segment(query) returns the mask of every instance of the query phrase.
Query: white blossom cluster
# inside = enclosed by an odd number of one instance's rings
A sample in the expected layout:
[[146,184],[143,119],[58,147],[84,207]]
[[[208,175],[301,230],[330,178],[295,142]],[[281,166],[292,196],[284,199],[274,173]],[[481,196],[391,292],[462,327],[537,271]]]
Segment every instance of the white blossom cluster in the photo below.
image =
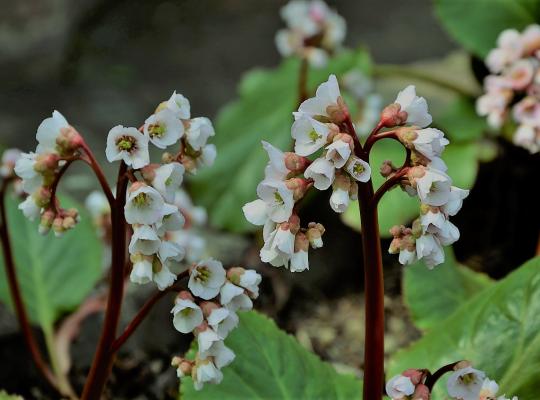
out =
[[[447,381],[447,392],[451,399],[456,400],[518,400],[517,396],[508,399],[505,395],[496,396],[499,390],[498,384],[494,381],[487,378],[485,372],[473,368],[469,362],[465,361],[461,361],[455,365],[454,371],[449,377]],[[427,377],[425,371],[412,369],[409,369],[389,380],[386,385],[386,394],[393,400],[429,400],[430,396],[429,388],[424,384]]]
[[[111,129],[107,138],[106,156],[109,161],[123,160],[131,168],[132,173],[138,172],[143,179],[136,179],[129,187],[124,211],[126,222],[130,224],[133,231],[129,245],[130,258],[133,266],[130,276],[132,282],[142,284],[154,282],[161,291],[172,285],[178,274],[188,268],[182,262],[186,254],[186,239],[182,232],[186,220],[181,203],[186,197],[180,190],[185,171],[195,173],[199,166],[208,166],[213,163],[216,153],[215,146],[206,142],[215,132],[209,119],[202,117],[190,119],[190,102],[182,95],[174,92],[169,100],[160,104],[153,115],[147,118],[142,128],[124,127],[120,125]],[[179,149],[173,154],[164,152],[161,164],[150,163],[149,143],[160,149],[166,149],[175,145]]]
[[[449,217],[454,215],[460,210],[463,200],[469,192],[452,185],[452,180],[446,173],[447,167],[440,157],[445,147],[449,143],[440,130],[427,127],[432,121],[425,99],[417,96],[413,86],[409,86],[398,95],[394,104],[398,104],[400,110],[407,113],[406,123],[413,126],[402,127],[397,129],[397,137],[411,152],[410,166],[401,181],[402,188],[411,196],[417,196],[421,202],[420,209],[420,217],[414,221],[411,228],[400,226],[393,227],[390,231],[394,238],[389,249],[390,254],[399,253],[399,260],[401,264],[406,265],[422,259],[429,268],[444,262],[444,253],[443,246],[448,246],[459,239],[459,229],[449,221]],[[385,176],[392,176],[396,169],[390,163],[383,166],[381,172]]]
[[477,113],[482,116],[487,116],[488,125],[496,129],[503,128],[504,124],[509,123],[509,127],[514,131],[513,140],[516,145],[526,148],[532,153],[540,152],[540,26],[535,24],[529,26],[521,33],[514,29],[508,29],[501,32],[497,41],[497,47],[490,51],[485,61],[492,74],[485,77],[484,84],[485,94],[478,98],[476,105]]
[[200,390],[205,383],[219,384],[224,377],[220,369],[230,364],[235,358],[234,352],[224,344],[224,340],[238,324],[239,320],[237,312],[251,310],[253,305],[252,300],[258,297],[261,276],[253,270],[246,270],[239,267],[231,268],[226,272],[220,262],[209,258],[192,266],[190,270],[188,286],[189,290],[180,292],[176,299],[172,310],[174,327],[181,333],[194,333],[197,340],[197,353],[194,360],[189,360],[179,357],[173,358],[172,365],[177,368],[177,374],[179,378],[190,375],[193,380],[195,389]]
[[281,9],[281,16],[288,28],[277,31],[275,39],[277,48],[281,55],[285,57],[295,55],[308,60],[311,65],[318,67],[325,65],[329,54],[340,48],[346,33],[346,25],[345,20],[321,0],[292,0]]
[[[300,220],[295,210],[295,204],[302,199],[311,185],[320,190],[334,189],[329,203],[334,211],[341,213],[345,211],[351,199],[357,199],[358,183],[369,181],[371,170],[369,164],[354,155],[354,140],[350,134],[344,133],[340,126],[348,112],[342,99],[336,77],[332,75],[318,87],[315,97],[305,100],[293,114],[295,119],[291,129],[292,136],[295,141],[294,152],[284,153],[264,141],[263,146],[268,153],[270,160],[265,170],[265,178],[257,187],[258,199],[246,204],[243,208],[246,219],[254,225],[264,225],[263,234],[265,243],[260,252],[261,260],[277,267],[284,266],[294,272],[304,271],[309,268],[308,249],[321,247],[324,228],[321,224],[311,223],[305,228],[300,227]],[[306,157],[316,155],[313,161]]]
[[[67,162],[78,154],[82,141],[78,133],[58,111],[54,111],[51,117],[42,121],[37,130],[36,136],[38,143],[35,152],[23,153],[18,156],[14,152],[6,156],[12,160],[6,164],[10,165],[15,160],[14,172],[22,179],[22,190],[28,197],[18,206],[30,221],[40,217],[39,233],[46,234],[52,228],[56,236],[61,236],[63,232],[74,227],[79,219],[77,209],[64,209],[60,207],[59,202],[54,193],[54,188],[57,183],[61,169]],[[8,172],[10,167],[6,166],[5,172]]]

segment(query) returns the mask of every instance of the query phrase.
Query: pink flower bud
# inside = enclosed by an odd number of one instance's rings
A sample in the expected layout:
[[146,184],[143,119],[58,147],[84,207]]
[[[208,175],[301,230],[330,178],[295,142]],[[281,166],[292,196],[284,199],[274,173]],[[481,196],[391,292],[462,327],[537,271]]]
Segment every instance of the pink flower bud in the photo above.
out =
[[228,268],[226,275],[228,280],[234,284],[237,285],[239,284],[241,277],[245,272],[245,269],[241,267],[234,267],[229,269]]
[[415,385],[419,384],[422,380],[425,374],[425,372],[420,370],[414,369],[406,369],[401,375],[406,376],[404,377],[409,377],[414,385]]
[[155,176],[155,170],[161,166],[155,162],[144,167],[140,170],[143,177],[147,182],[152,182]]
[[194,301],[194,298],[190,292],[186,290],[183,290],[179,292],[177,296],[178,299]]
[[301,232],[298,232],[295,237],[294,251],[296,252],[303,251],[308,251],[309,249],[309,245],[310,243],[305,233]]
[[44,174],[48,172],[53,172],[57,168],[58,162],[60,158],[57,154],[53,153],[43,153],[45,154],[37,155],[36,162],[34,166],[34,170],[40,174]]
[[289,190],[293,191],[293,200],[297,201],[302,198],[303,198],[310,186],[310,181],[304,178],[292,178],[285,181],[286,186]]
[[393,164],[392,161],[388,160],[385,160],[381,166],[380,169],[380,175],[386,178],[390,176],[392,174],[397,170]]
[[399,238],[394,238],[391,242],[390,246],[389,247],[389,253],[392,254],[398,254],[401,248],[401,239]]
[[65,230],[63,227],[63,218],[61,217],[56,217],[53,222],[52,227],[53,230],[56,236],[61,236],[62,234]]
[[63,217],[62,226],[64,230],[67,230],[72,229],[76,224],[76,222],[74,218],[69,216],[64,218]]
[[208,301],[202,301],[204,302],[200,303],[200,306],[203,312],[203,314],[206,318],[210,315],[212,311],[221,307],[220,305],[214,302]]
[[298,215],[296,214],[292,214],[287,223],[289,224],[289,228],[291,232],[291,233],[295,234],[299,231],[300,227],[300,219]]
[[45,208],[49,205],[51,198],[52,194],[50,189],[47,187],[42,186],[32,194],[32,197],[36,204],[40,207]]
[[62,156],[68,156],[78,149],[83,145],[84,141],[81,135],[71,126],[61,128],[60,133],[56,140],[57,149]]
[[415,127],[401,127],[403,128],[398,128],[396,131],[397,136],[402,143],[407,147],[410,148],[414,148],[413,141],[418,138],[418,134]]
[[203,332],[209,328],[208,322],[204,321],[202,323],[195,328],[193,332],[196,336],[200,333]]
[[408,116],[406,112],[401,110],[401,106],[397,102],[389,105],[382,110],[380,120],[381,124],[385,127],[392,127],[402,125],[406,122]]
[[197,167],[197,165],[195,159],[191,157],[184,154],[183,154],[180,161],[188,172],[192,172],[196,171]]
[[325,230],[322,224],[312,222],[308,225],[308,229],[306,234],[309,241],[313,249],[314,248],[318,248],[322,247],[323,244],[322,239],[322,234],[323,236]]
[[292,152],[286,152],[284,156],[284,162],[287,169],[296,174],[304,172],[311,162],[307,157],[304,157]]
[[421,383],[416,385],[416,388],[414,393],[413,394],[412,400],[430,400],[430,392],[427,386]]
[[339,124],[349,118],[350,114],[347,106],[340,95],[337,99],[337,104],[330,105],[325,109],[328,115],[333,123]]

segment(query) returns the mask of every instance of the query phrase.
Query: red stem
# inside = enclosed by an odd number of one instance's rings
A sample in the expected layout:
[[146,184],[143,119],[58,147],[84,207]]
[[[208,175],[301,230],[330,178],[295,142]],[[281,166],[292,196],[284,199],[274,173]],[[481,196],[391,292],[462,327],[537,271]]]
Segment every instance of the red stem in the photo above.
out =
[[110,350],[115,339],[120,315],[124,285],[124,271],[126,252],[126,224],[124,216],[124,208],[128,180],[124,176],[128,167],[122,161],[119,170],[116,192],[117,198],[113,202],[111,209],[112,231],[112,267],[106,313],[101,335],[94,358],[82,395],[82,400],[99,400],[111,371],[115,353]]
[[114,196],[110,188],[106,178],[99,164],[95,158],[92,151],[84,141],[81,146],[86,154],[86,158],[81,158],[88,163],[93,170],[109,203],[112,210],[115,200]]
[[[117,352],[120,348],[130,337],[146,317],[154,305],[168,293],[172,291],[178,291],[179,289],[178,284],[181,282],[178,282],[162,291],[159,290],[151,297],[147,301],[127,326],[122,334],[116,339],[112,345],[111,350],[113,353]],[[184,271],[176,277],[178,281],[188,275],[188,271]]]
[[441,377],[445,374],[445,373],[453,371],[455,366],[459,363],[459,361],[444,366],[431,375],[428,375],[427,380],[426,378],[425,384],[428,388],[431,393],[433,387],[437,381]]
[[0,234],[2,246],[5,269],[9,288],[16,315],[27,346],[31,354],[33,360],[38,370],[49,383],[57,390],[58,387],[56,379],[44,359],[32,331],[22,297],[17,277],[15,265],[8,229],[7,215],[5,202],[6,190],[10,180],[4,180],[0,189]]

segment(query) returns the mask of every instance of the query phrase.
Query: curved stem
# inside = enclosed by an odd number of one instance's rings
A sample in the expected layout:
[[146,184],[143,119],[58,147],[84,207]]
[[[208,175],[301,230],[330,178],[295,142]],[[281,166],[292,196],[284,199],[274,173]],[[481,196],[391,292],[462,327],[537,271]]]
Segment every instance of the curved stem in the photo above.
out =
[[373,145],[378,141],[386,138],[393,139],[399,141],[399,139],[396,134],[397,133],[393,130],[391,131],[384,132],[377,134],[371,134],[367,139],[364,145],[364,153],[365,151],[368,155],[369,154]]
[[40,350],[31,328],[19,285],[15,265],[8,228],[7,214],[5,201],[6,191],[9,180],[4,180],[0,189],[0,234],[7,280],[16,316],[18,320],[24,339],[33,359],[34,363],[41,374],[55,389],[58,389],[58,383],[56,378],[45,361]]
[[409,168],[405,166],[400,169],[393,175],[384,182],[375,193],[372,199],[374,206],[377,206],[382,196],[400,182],[402,177],[406,175],[409,169]]
[[109,203],[111,209],[113,208],[115,201],[114,195],[113,195],[103,171],[96,160],[91,150],[87,144],[84,141],[81,146],[83,149],[87,158],[82,158],[93,170]]
[[433,387],[435,384],[445,373],[453,371],[455,366],[459,363],[459,361],[444,366],[431,375],[428,375],[427,380],[426,378],[425,384],[428,388],[431,393]]
[[[154,295],[150,297],[131,321],[126,327],[123,332],[113,343],[111,347],[111,352],[113,353],[117,352],[120,348],[131,336],[146,317],[155,304],[170,292],[179,290],[179,282],[178,282],[162,291],[156,291]],[[184,271],[177,276],[178,281],[188,275],[188,271]]]
[[112,265],[106,313],[101,335],[90,371],[85,384],[82,396],[82,400],[96,400],[100,398],[107,380],[110,374],[114,357],[111,347],[115,339],[120,315],[124,286],[124,271],[126,252],[126,224],[123,210],[126,198],[128,180],[124,177],[128,166],[122,161],[119,170],[116,190],[117,198],[113,202],[111,209],[111,215],[113,236],[112,241]]

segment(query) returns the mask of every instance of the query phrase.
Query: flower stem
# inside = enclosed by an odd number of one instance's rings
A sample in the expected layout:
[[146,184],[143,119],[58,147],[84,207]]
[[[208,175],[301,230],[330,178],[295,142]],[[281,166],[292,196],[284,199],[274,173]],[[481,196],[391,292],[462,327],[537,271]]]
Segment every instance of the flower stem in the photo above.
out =
[[0,189],[0,234],[7,280],[16,316],[23,334],[24,339],[34,362],[38,370],[43,376],[54,388],[58,390],[58,383],[56,378],[45,361],[40,350],[31,328],[18,281],[8,228],[7,214],[6,209],[5,199],[7,187],[9,180],[4,180]]
[[112,232],[112,263],[106,313],[101,335],[94,358],[82,395],[82,400],[99,400],[111,371],[115,353],[111,349],[116,336],[116,332],[119,321],[124,287],[124,271],[126,252],[126,224],[123,210],[126,198],[126,192],[128,180],[124,177],[128,166],[122,161],[119,170],[116,192],[117,196],[111,208]]

